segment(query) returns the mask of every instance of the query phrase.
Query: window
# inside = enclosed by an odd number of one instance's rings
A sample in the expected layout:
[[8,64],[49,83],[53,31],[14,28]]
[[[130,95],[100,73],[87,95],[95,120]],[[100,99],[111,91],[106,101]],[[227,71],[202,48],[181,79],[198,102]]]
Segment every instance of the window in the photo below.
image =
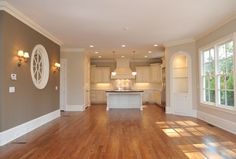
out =
[[222,42],[224,43],[217,44],[201,51],[201,100],[202,102],[217,106],[227,108],[231,108],[231,110],[234,106],[234,98],[235,100],[234,91],[235,90],[234,83],[234,44],[233,40],[229,40],[227,41]]
[[202,78],[203,84],[204,101],[207,102],[215,102],[215,58],[214,49],[210,48],[212,49],[205,50],[203,53],[203,72]]
[[49,76],[49,61],[47,52],[44,46],[43,46],[39,44],[34,47],[31,57],[31,75],[33,83],[34,84],[36,88],[40,89],[44,89],[46,86],[48,82]]
[[218,46],[217,49],[217,57],[218,61],[217,74],[217,82],[218,100],[219,98],[218,104],[223,105],[230,106],[234,106],[234,82],[233,69],[234,64],[233,60],[234,56],[233,47],[233,41],[231,41],[226,43],[225,43]]

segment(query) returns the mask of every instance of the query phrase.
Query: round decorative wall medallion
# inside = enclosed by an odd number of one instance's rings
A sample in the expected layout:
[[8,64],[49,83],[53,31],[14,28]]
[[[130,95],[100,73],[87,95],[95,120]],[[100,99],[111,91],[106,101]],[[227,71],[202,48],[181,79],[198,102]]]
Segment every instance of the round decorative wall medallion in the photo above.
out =
[[34,47],[31,57],[31,75],[33,82],[36,87],[36,88],[40,89],[44,89],[46,86],[48,82],[49,76],[49,61],[47,52],[44,46],[43,46],[39,44]]

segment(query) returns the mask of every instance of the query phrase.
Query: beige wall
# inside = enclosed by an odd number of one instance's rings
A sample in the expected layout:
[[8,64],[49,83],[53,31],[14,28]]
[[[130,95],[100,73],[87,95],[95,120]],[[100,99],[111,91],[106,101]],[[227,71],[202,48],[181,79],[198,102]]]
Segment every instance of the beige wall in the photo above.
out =
[[[214,41],[219,40],[224,37],[232,33],[236,32],[236,19],[233,20],[219,28],[213,32],[207,35],[196,41],[197,50],[198,50],[202,47],[214,42]],[[236,112],[234,112],[222,109],[213,108],[207,107],[200,103],[200,100],[198,100],[198,105],[199,105],[198,109],[199,111],[207,113],[213,115],[222,119],[228,120],[234,122],[236,122]],[[199,88],[199,80],[198,80],[197,84]],[[197,59],[199,59],[199,53],[196,55],[198,55]],[[199,95],[199,89],[198,90],[198,97]],[[198,73],[199,71],[199,67],[197,67],[198,69]],[[200,78],[198,77],[196,78],[198,79]],[[199,73],[196,74],[199,75]]]
[[167,107],[171,107],[170,93],[170,76],[171,64],[170,62],[174,54],[179,52],[183,52],[188,54],[191,58],[192,66],[191,65],[192,71],[192,95],[193,103],[192,101],[193,107],[193,109],[196,109],[197,105],[197,89],[196,84],[197,72],[196,74],[197,66],[197,62],[196,57],[197,57],[196,53],[196,49],[195,44],[194,42],[190,42],[192,43],[183,44],[176,46],[167,47],[165,52],[166,66],[166,97],[167,97],[166,101],[166,105]]
[[86,102],[85,99],[86,99],[85,95],[86,91],[86,81],[88,78],[88,71],[87,64],[89,63],[88,60],[89,60],[87,56],[83,52],[77,51],[79,52],[62,52],[60,57],[67,60],[67,105],[70,106],[70,105],[77,106],[84,106]]
[[[60,58],[60,46],[56,44],[39,33],[18,20],[7,13],[3,11],[0,11],[0,32],[1,36],[0,41],[0,70],[1,68],[0,77],[0,98],[1,98],[0,102],[1,131],[3,131],[21,124],[51,112],[59,109],[59,91],[54,88],[59,85],[59,73],[54,73],[50,70],[49,80],[47,86],[42,90],[37,89],[33,84],[31,77],[30,70],[30,61],[27,63],[23,63],[22,67],[17,67],[17,59],[16,57],[17,51],[21,49],[28,52],[31,55],[34,46],[38,44],[42,44],[46,49],[48,53],[49,58],[50,68],[55,62],[59,62]],[[17,73],[17,81],[10,80],[10,73]],[[8,92],[9,86],[15,86],[16,92],[11,94]]]

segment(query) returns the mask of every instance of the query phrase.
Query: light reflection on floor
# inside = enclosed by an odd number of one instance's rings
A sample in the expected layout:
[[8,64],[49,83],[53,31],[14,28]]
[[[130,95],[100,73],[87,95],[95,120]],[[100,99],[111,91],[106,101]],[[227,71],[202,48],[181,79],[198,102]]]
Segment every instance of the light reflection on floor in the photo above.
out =
[[[162,130],[166,135],[174,140],[176,140],[176,144],[189,159],[229,159],[236,158],[236,143],[232,142],[227,139],[216,134],[214,131],[200,125],[192,121],[186,120],[179,120],[179,121],[157,122],[156,123]],[[180,139],[185,138],[185,141]],[[200,144],[199,141],[203,141]]]

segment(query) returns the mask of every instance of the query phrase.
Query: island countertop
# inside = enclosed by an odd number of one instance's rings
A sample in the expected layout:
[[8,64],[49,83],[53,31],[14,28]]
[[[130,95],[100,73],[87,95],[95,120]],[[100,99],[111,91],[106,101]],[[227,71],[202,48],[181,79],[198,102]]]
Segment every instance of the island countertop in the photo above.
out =
[[144,91],[142,90],[108,90],[106,91],[107,99],[107,110],[109,110],[111,108],[123,108],[121,109],[128,108],[134,108],[138,109],[143,110],[142,105],[142,96]]

